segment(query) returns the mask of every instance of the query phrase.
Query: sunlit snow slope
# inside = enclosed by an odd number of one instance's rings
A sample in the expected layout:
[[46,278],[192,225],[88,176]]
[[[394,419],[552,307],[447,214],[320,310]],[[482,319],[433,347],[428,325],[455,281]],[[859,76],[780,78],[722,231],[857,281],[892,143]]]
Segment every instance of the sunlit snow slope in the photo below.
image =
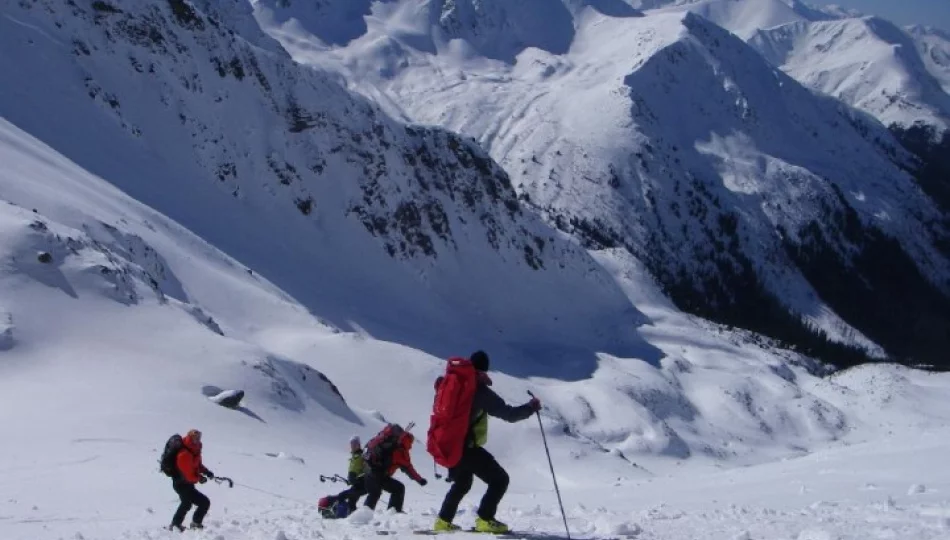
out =
[[[532,389],[544,402],[543,421],[574,538],[941,538],[947,534],[950,479],[940,466],[950,445],[948,377],[870,365],[822,379],[823,365],[760,337],[712,324],[674,309],[643,263],[620,246],[588,252],[522,205],[507,173],[472,141],[439,129],[405,125],[346,89],[333,76],[294,64],[237,0],[22,1],[0,6],[0,422],[8,436],[0,449],[0,539],[181,539],[162,530],[178,501],[156,463],[168,435],[195,427],[205,432],[205,464],[238,484],[202,486],[213,500],[207,531],[184,535],[196,539],[376,538],[379,529],[410,538],[412,529],[429,527],[447,484],[436,479],[421,443],[412,454],[428,486],[410,484],[406,516],[363,512],[344,522],[324,522],[315,514],[315,500],[342,487],[318,481],[321,474],[344,473],[347,440],[354,433],[368,440],[384,421],[415,422],[421,439],[444,356],[483,347],[492,354],[494,389],[516,404]],[[537,421],[511,425],[493,422],[488,447],[512,474],[511,488],[498,517],[535,538],[561,538],[560,521]],[[652,44],[657,54],[694,59],[723,36],[700,21],[675,15]],[[639,20],[624,4],[593,0],[571,3],[571,9]],[[228,388],[247,392],[241,410],[223,409],[207,397]],[[838,145],[823,137],[819,142],[849,154],[870,148],[856,138]],[[711,140],[692,154],[728,155],[732,146]],[[630,88],[666,80],[631,75]],[[814,116],[852,113],[817,104]],[[886,188],[912,201],[916,195],[900,184]],[[467,505],[457,521],[470,526],[473,510]],[[638,57],[663,77],[676,74]],[[582,126],[583,109],[566,110]],[[786,172],[789,185],[809,180]],[[786,167],[762,157],[769,171]],[[605,100],[606,110],[629,107]]]
[[[349,435],[372,436],[382,420],[424,423],[441,360],[416,350],[322,325],[285,294],[162,215],[134,201],[4,120],[0,126],[0,184],[5,201],[0,209],[0,285],[4,326],[0,367],[1,421],[20,443],[2,447],[4,495],[0,523],[3,538],[174,538],[160,531],[176,503],[166,478],[157,472],[157,456],[167,434],[197,426],[205,432],[207,466],[238,481],[233,490],[212,483],[203,488],[214,500],[208,531],[189,537],[246,539],[350,537],[373,538],[379,528],[400,535],[429,525],[446,485],[435,480],[424,488],[410,486],[407,516],[359,514],[344,522],[323,522],[315,512],[313,501],[340,486],[319,483],[318,476],[343,471]],[[520,380],[496,372],[495,389],[514,402],[530,387],[545,400],[544,422],[575,537],[717,537],[728,535],[873,534],[895,531],[919,538],[941,538],[947,512],[950,480],[935,467],[948,445],[947,377],[887,368],[864,367],[823,380],[808,373],[808,360],[678,313],[622,253],[602,253],[599,260],[651,321],[639,332],[665,356],[659,369],[641,360],[602,356],[591,379],[574,383],[550,379]],[[512,473],[512,488],[499,516],[521,530],[558,538],[560,525],[537,426],[530,421],[512,427],[494,423],[489,447]],[[211,402],[205,394],[232,387],[247,390],[242,410],[227,410]],[[419,470],[433,480],[424,450],[413,453]],[[723,472],[723,465],[766,463]],[[468,524],[471,510],[467,506],[458,521]],[[777,457],[796,458],[767,465]]]

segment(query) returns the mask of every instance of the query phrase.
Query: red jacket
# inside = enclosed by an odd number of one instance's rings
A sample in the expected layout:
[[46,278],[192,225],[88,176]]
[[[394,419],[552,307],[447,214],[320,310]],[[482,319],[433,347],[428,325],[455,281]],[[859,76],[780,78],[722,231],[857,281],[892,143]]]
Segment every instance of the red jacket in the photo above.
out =
[[417,482],[422,479],[421,475],[415,470],[411,462],[410,451],[414,438],[411,433],[405,433],[400,440],[400,445],[393,450],[391,464],[386,472],[387,476],[392,476],[396,471],[401,469],[411,478]]
[[184,480],[191,484],[199,483],[202,473],[208,470],[202,465],[201,450],[201,444],[193,440],[190,435],[183,438],[183,447],[179,452],[176,458],[176,462],[178,469]]

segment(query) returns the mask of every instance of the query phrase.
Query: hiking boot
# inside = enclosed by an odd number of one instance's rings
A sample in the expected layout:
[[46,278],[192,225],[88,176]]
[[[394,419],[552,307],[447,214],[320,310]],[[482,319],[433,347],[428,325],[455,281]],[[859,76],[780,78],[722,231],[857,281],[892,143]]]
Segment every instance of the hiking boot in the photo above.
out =
[[202,523],[192,522],[189,528],[193,530],[197,530],[204,529],[204,527]]
[[184,526],[180,524],[172,523],[167,528],[167,530],[172,531],[184,532],[185,530]]
[[475,520],[475,532],[483,533],[500,534],[509,532],[509,527],[505,524],[499,521],[493,519],[491,520],[485,520],[479,517]]
[[440,518],[437,518],[433,527],[433,532],[455,532],[460,530],[460,527],[450,522],[444,520]]

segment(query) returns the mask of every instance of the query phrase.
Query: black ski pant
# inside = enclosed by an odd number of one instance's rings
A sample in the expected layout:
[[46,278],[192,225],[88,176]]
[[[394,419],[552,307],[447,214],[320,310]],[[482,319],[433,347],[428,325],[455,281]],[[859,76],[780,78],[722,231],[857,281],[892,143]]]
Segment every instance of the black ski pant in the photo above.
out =
[[488,451],[480,447],[466,448],[459,463],[449,471],[449,477],[453,483],[443,502],[439,516],[443,521],[452,522],[462,499],[471,489],[475,476],[487,484],[488,488],[481,500],[477,513],[479,517],[487,521],[494,520],[498,505],[506,492],[509,484],[509,476]]
[[360,497],[367,494],[365,479],[365,476],[353,480],[349,488],[335,496],[337,500],[341,499],[346,500],[348,506],[351,512],[355,510]]
[[173,488],[180,498],[180,504],[173,517],[172,524],[182,527],[184,518],[193,505],[197,507],[192,519],[194,523],[201,524],[210,507],[210,501],[208,497],[198,491],[194,485],[182,479],[177,479],[173,481]]
[[394,509],[398,512],[403,512],[403,506],[405,491],[405,486],[400,482],[387,475],[382,471],[373,470],[365,476],[365,485],[367,496],[364,505],[374,510],[383,490],[390,494],[388,509]]

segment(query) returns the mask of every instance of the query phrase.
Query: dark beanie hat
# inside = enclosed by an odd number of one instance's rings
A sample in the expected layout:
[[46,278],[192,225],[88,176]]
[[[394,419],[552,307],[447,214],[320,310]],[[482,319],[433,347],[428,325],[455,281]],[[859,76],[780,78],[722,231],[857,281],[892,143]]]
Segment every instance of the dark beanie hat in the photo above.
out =
[[488,371],[489,367],[489,358],[487,354],[483,351],[479,350],[471,355],[470,360],[477,371]]

